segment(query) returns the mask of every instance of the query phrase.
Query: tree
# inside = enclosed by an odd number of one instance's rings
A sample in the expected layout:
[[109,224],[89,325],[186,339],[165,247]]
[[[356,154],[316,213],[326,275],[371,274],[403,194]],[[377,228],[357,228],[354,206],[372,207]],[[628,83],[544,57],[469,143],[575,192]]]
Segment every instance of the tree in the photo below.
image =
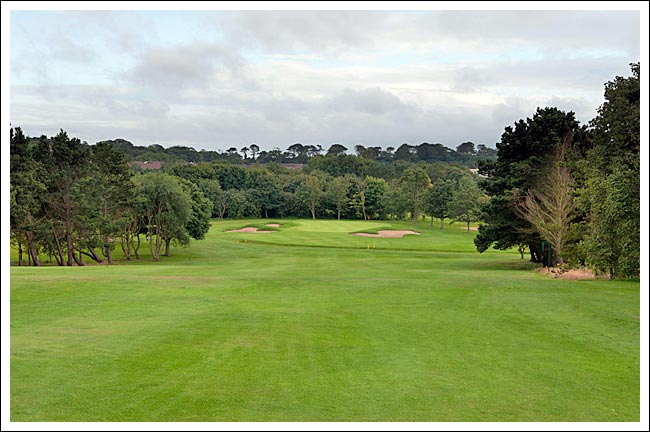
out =
[[312,173],[303,177],[300,183],[300,187],[298,191],[299,196],[304,203],[308,205],[313,220],[316,220],[316,210],[324,194],[324,183],[321,177]]
[[456,152],[463,154],[473,155],[476,154],[475,146],[473,142],[469,141],[468,142],[464,142],[460,144],[456,147]]
[[401,220],[405,218],[407,213],[411,208],[411,201],[408,195],[404,191],[403,185],[400,183],[399,179],[394,179],[389,182],[385,196],[387,213],[390,214],[392,219],[397,219]]
[[101,201],[101,213],[99,217],[98,229],[102,244],[102,253],[108,259],[108,263],[112,264],[112,251],[125,228],[130,222],[129,208],[133,206],[133,199],[135,195],[133,184],[130,180],[131,175],[124,154],[113,149],[110,144],[101,141],[91,148],[91,160],[94,166],[93,185],[96,188]]
[[346,176],[338,176],[340,177],[335,177],[327,184],[326,191],[326,195],[329,201],[333,203],[337,211],[337,219],[341,220],[341,212],[345,209],[348,202],[349,202],[348,193],[351,183],[350,177]]
[[305,146],[300,143],[295,143],[287,148],[287,152],[293,162],[300,163],[307,163],[307,150],[308,150]]
[[519,192],[535,188],[549,163],[569,132],[573,135],[573,152],[579,153],[586,142],[586,129],[580,126],[572,112],[566,113],[555,108],[538,108],[533,117],[517,121],[515,125],[506,127],[500,141],[497,145],[497,160],[479,162],[479,172],[487,177],[482,183],[483,188],[491,198],[483,206],[483,223],[479,227],[479,232],[474,242],[479,252],[483,252],[493,245],[497,249],[504,249],[527,246],[533,262],[542,262],[541,239],[530,223],[518,214],[515,209],[520,196]]
[[609,272],[611,278],[622,277],[638,277],[640,267],[640,64],[631,64],[632,77],[617,77],[605,85],[605,102],[598,108],[598,115],[590,124],[593,140],[593,147],[588,153],[584,164],[585,186],[580,192],[581,208],[587,212],[587,233],[584,240],[587,264],[598,271]]
[[365,207],[367,214],[373,217],[385,218],[386,214],[386,201],[387,182],[382,178],[378,178],[371,176],[366,176],[365,181],[366,186],[365,195]]
[[486,146],[483,144],[478,144],[477,147],[477,153],[476,151],[477,156],[482,157],[493,157],[497,155],[497,150]]
[[446,147],[439,143],[433,144],[427,143],[423,143],[415,148],[417,157],[418,160],[430,162],[433,161],[445,161],[449,160],[449,156],[452,151]]
[[252,156],[253,161],[254,160],[256,159],[256,155],[259,151],[260,150],[259,146],[253,143],[254,144],[251,144],[249,148]]
[[449,205],[453,197],[456,184],[453,180],[444,178],[438,178],[432,185],[432,187],[427,190],[427,194],[425,200],[425,211],[431,215],[431,225],[433,225],[433,218],[436,217],[440,219],[440,229],[444,229],[444,219],[449,217]]
[[246,184],[246,188],[259,209],[259,213],[263,215],[265,218],[277,211],[281,204],[281,191],[274,176],[265,169],[251,169],[248,173]]
[[425,192],[432,186],[431,181],[425,170],[421,167],[417,166],[412,166],[405,171],[400,178],[400,182],[404,192],[408,198],[411,210],[412,219],[414,224],[418,224],[419,215],[424,203]]
[[243,154],[245,160],[246,158],[247,160],[248,151],[249,153],[249,148],[245,146],[241,148],[240,152]]
[[452,198],[449,203],[449,215],[457,220],[467,223],[467,231],[470,232],[470,223],[479,219],[480,214],[482,194],[475,180],[469,176],[465,176],[460,179],[456,190],[453,194]]
[[328,150],[326,154],[328,156],[335,156],[344,155],[348,149],[344,146],[340,144],[332,144]]
[[394,160],[414,161],[417,157],[416,155],[417,151],[416,151],[415,147],[405,143],[398,147],[394,154]]
[[36,218],[40,212],[46,188],[40,178],[37,168],[34,163],[28,142],[28,138],[24,135],[20,127],[10,129],[10,222],[12,242],[18,246],[19,260],[18,264],[22,266],[22,246],[25,245],[27,249],[28,259],[35,267],[41,264],[38,256],[37,237],[36,231],[37,227]]
[[87,196],[85,188],[78,188],[79,184],[90,172],[90,161],[88,155],[88,148],[77,138],[69,138],[66,132],[61,129],[58,134],[50,139],[43,137],[39,140],[35,153],[35,160],[43,169],[43,173],[48,190],[45,204],[54,236],[59,257],[63,259],[61,240],[65,240],[65,248],[67,255],[66,265],[71,266],[75,263],[79,265],[83,265],[82,259],[75,254],[76,249],[75,244],[80,212],[80,207]]
[[[214,205],[211,200],[207,198],[197,185],[187,180],[182,180],[181,183],[185,191],[190,196],[191,210],[190,215],[185,227],[189,236],[197,240],[205,239],[205,235],[208,231],[210,227],[210,219]],[[166,244],[165,256],[169,256],[169,244]]]
[[177,178],[164,173],[155,172],[136,177],[137,192],[141,199],[141,211],[146,229],[150,252],[154,261],[159,261],[162,244],[166,245],[166,254],[168,255],[170,241],[175,240],[185,244],[189,241],[185,227],[190,219],[192,210],[191,205],[191,199]]
[[566,137],[564,145],[558,151],[558,155],[549,168],[547,175],[543,176],[533,190],[529,189],[515,207],[517,213],[531,224],[542,238],[549,241],[558,262],[563,263],[562,255],[568,236],[572,215],[575,209],[574,199],[573,201],[574,181],[565,162],[565,153],[568,149],[571,140],[570,134]]

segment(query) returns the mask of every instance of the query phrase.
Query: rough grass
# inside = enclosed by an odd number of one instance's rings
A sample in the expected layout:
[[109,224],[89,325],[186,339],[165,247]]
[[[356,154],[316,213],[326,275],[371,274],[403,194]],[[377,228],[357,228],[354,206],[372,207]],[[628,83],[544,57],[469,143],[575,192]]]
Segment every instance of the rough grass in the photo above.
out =
[[11,421],[639,421],[639,281],[565,281],[539,274],[515,252],[476,253],[472,243],[475,233],[417,225],[421,235],[394,239],[372,239],[377,249],[367,249],[368,239],[347,235],[370,225],[413,230],[413,224],[353,221],[284,221],[279,233],[258,242],[250,242],[251,234],[223,232],[241,227],[250,221],[215,221],[206,239],[187,248],[172,248],[172,256],[153,264],[143,248],[143,260],[111,266],[11,268]]

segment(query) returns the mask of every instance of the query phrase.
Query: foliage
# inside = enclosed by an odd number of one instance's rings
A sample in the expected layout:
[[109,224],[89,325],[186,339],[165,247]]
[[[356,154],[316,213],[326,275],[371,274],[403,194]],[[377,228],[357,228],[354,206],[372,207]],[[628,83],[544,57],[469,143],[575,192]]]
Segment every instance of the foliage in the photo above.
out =
[[627,78],[617,77],[605,85],[605,101],[598,111],[598,116],[591,122],[593,145],[583,165],[586,181],[581,193],[582,208],[588,213],[588,227],[584,242],[585,259],[588,264],[599,271],[609,273],[611,277],[638,277],[640,264],[640,64],[631,64],[632,76]]
[[400,178],[400,185],[408,201],[413,223],[417,225],[421,210],[423,207],[427,189],[432,186],[431,180],[424,169],[418,166],[412,166],[405,171]]
[[563,263],[563,253],[568,240],[570,225],[575,208],[573,196],[575,184],[565,161],[565,152],[569,150],[570,141],[568,136],[564,144],[558,151],[558,155],[547,169],[548,174],[542,177],[534,189],[528,190],[516,204],[515,211],[533,226],[538,234],[549,241],[559,263]]
[[452,197],[448,204],[448,208],[449,216],[455,219],[466,223],[468,233],[470,230],[470,223],[479,220],[481,209],[481,204],[485,201],[475,179],[471,176],[466,175],[461,178],[457,185],[456,189],[453,193]]
[[500,141],[497,145],[497,161],[480,163],[479,172],[487,177],[481,184],[490,197],[489,201],[483,206],[483,215],[484,223],[479,226],[479,235],[474,239],[479,252],[484,252],[492,245],[498,249],[507,249],[513,247],[528,248],[533,262],[542,262],[540,243],[543,239],[536,233],[531,224],[519,215],[515,210],[520,191],[534,189],[546,172],[546,168],[568,134],[573,136],[574,150],[579,150],[586,143],[585,128],[580,126],[572,112],[565,113],[556,108],[538,108],[533,117],[517,121],[515,125],[506,127]]

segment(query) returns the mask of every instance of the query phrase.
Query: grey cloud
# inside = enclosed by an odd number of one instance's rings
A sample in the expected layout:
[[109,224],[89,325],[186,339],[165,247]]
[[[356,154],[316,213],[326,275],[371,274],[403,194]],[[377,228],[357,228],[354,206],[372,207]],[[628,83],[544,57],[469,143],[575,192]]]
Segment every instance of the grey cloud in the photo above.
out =
[[371,48],[374,44],[374,33],[381,28],[386,20],[386,15],[367,11],[243,11],[241,12],[226,12],[220,22],[230,39],[238,43],[245,44],[271,51],[313,51],[323,54],[336,55],[339,51],[357,47]]
[[638,54],[639,30],[639,12],[633,11],[548,11],[439,11],[408,17],[417,33],[434,35],[449,40],[457,40],[471,45],[472,43],[496,50],[502,49],[504,43],[520,44],[522,49],[533,47],[547,49],[556,52],[564,48],[607,48],[626,51],[630,55]]
[[405,12],[359,11],[242,11],[237,12],[225,12],[220,24],[229,38],[237,43],[257,47],[270,52],[302,51],[306,50],[328,55],[339,55],[346,51],[381,49],[394,44],[427,45],[453,50],[486,51],[497,52],[507,47],[518,46],[522,49],[534,47],[555,55],[562,53],[564,48],[578,49],[605,48],[639,57],[639,11],[422,11],[418,13]]
[[460,92],[466,92],[471,93],[477,91],[477,89],[489,84],[493,84],[497,81],[493,77],[491,71],[487,71],[482,68],[479,68],[471,66],[464,66],[456,69],[451,78],[451,87],[453,91]]
[[241,58],[229,49],[220,44],[204,42],[197,42],[192,44],[174,46],[167,48],[158,48],[149,50],[141,55],[137,64],[128,74],[128,78],[137,83],[149,86],[170,87],[200,87],[212,79],[214,72],[225,69],[236,74],[242,64]]
[[382,115],[396,111],[403,111],[408,107],[396,96],[377,87],[359,90],[346,89],[339,94],[326,100],[324,104],[329,110],[337,112],[348,112],[352,111],[360,113],[375,115]]

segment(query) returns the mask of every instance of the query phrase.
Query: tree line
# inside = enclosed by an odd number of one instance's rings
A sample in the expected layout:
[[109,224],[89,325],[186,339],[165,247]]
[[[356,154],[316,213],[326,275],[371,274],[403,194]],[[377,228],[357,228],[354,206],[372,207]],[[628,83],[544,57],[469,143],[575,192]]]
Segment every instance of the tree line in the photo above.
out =
[[248,166],[222,162],[178,163],[168,165],[164,171],[140,172],[129,169],[126,156],[114,143],[104,141],[90,146],[62,130],[54,137],[26,138],[20,127],[11,128],[11,237],[18,250],[19,265],[24,264],[24,254],[28,264],[40,265],[40,256],[44,254],[59,265],[83,265],[85,257],[97,262],[113,263],[114,248],[120,248],[127,260],[138,259],[141,245],[146,244],[154,260],[169,255],[171,245],[188,245],[190,238],[202,239],[209,228],[210,218],[295,217],[353,219],[410,219],[417,224],[426,215],[439,218],[442,229],[445,218],[455,218],[468,224],[478,219],[480,202],[485,199],[477,184],[477,177],[464,167],[440,162],[432,163],[400,161],[385,163],[342,153],[311,158],[301,171],[288,169],[276,163]]
[[[189,154],[170,162],[161,172],[138,172],[128,168],[127,161],[134,146],[125,140],[103,141],[91,146],[62,132],[53,137],[28,138],[19,127],[11,129],[11,235],[22,265],[25,253],[29,264],[40,265],[39,256],[44,253],[60,265],[83,265],[83,258],[112,262],[112,251],[119,246],[127,259],[136,258],[142,241],[146,242],[154,260],[170,253],[170,245],[188,245],[190,238],[201,239],[208,230],[210,218],[282,217],[356,219],[410,219],[417,224],[427,217],[440,219],[440,229],[448,218],[468,224],[481,220],[475,243],[478,250],[517,248],[523,257],[527,251],[533,262],[543,263],[549,258],[542,249],[542,241],[550,243],[552,264],[587,266],[615,277],[634,277],[639,275],[640,245],[640,66],[632,64],[632,77],[617,77],[605,85],[605,101],[589,125],[580,125],[573,113],[549,107],[537,109],[533,116],[505,128],[494,156],[468,142],[458,146],[456,152],[439,145],[402,146],[396,150],[357,146],[355,157],[341,144],[333,144],[325,154],[317,147],[294,144],[277,160],[304,163],[300,170],[291,170],[274,161],[262,164],[263,152],[251,144],[235,162],[221,159],[188,163]],[[476,158],[480,176],[470,173],[467,166],[441,157],[464,153]],[[155,153],[179,152],[179,147]]]
[[[550,257],[551,265],[586,266],[613,277],[635,277],[639,275],[640,245],[640,63],[631,64],[632,76],[616,78],[605,84],[604,103],[599,107],[597,116],[587,125],[580,125],[573,113],[551,108],[538,109],[533,116],[506,128],[497,147],[497,160],[479,163],[479,172],[487,177],[481,185],[491,199],[483,206],[482,221],[475,243],[481,253],[492,246],[498,249],[518,248],[521,252],[529,250],[533,262],[546,263]],[[542,241],[550,242],[551,257],[542,248]]]
[[148,243],[152,258],[157,261],[161,254],[169,255],[171,244],[188,244],[189,238],[202,239],[208,229],[212,204],[193,183],[165,173],[152,173],[133,177],[124,155],[104,142],[93,146],[84,145],[78,138],[71,138],[63,131],[50,138],[43,136],[36,140],[29,140],[19,127],[11,128],[10,197],[11,240],[18,249],[19,266],[23,264],[23,254],[27,255],[27,262],[35,266],[41,265],[40,256],[44,254],[61,266],[84,265],[84,256],[98,262],[112,263],[113,250],[119,246],[127,259],[138,258],[142,234]]
[[[369,146],[357,145],[351,150],[341,144],[334,143],[325,151],[321,145],[294,143],[283,151],[277,147],[271,150],[262,150],[254,143],[239,149],[231,147],[224,151],[197,150],[187,146],[173,146],[166,148],[158,144],[146,146],[136,146],[124,139],[106,140],[115,149],[124,153],[129,161],[160,161],[168,165],[181,162],[195,163],[204,162],[223,162],[235,164],[264,164],[271,163],[306,164],[313,158],[321,156],[355,156],[369,161],[390,162],[395,161],[422,162],[451,162],[470,167],[476,167],[479,160],[494,158],[497,150],[481,144],[477,145],[470,141],[461,143],[453,150],[439,143],[433,144],[424,142],[419,145],[402,144],[397,147],[388,147],[384,149],[378,146]],[[347,153],[354,150],[354,155]]]

